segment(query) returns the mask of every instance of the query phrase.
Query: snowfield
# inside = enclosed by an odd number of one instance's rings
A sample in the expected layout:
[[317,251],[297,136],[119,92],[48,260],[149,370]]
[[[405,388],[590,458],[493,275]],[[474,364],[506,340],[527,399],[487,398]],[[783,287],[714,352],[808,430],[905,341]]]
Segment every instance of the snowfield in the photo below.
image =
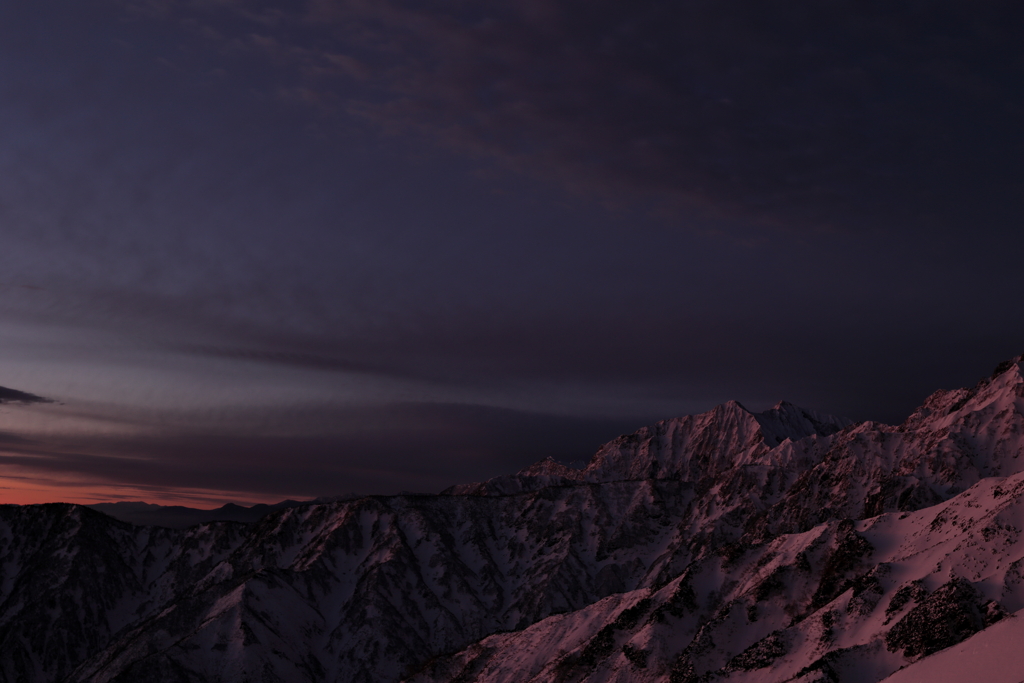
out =
[[1024,680],[1024,665],[1021,654],[1021,645],[1024,641],[1024,612],[1019,612],[960,643],[923,659],[898,671],[885,679],[883,683],[962,683],[966,681],[983,680],[987,683],[1019,683]]

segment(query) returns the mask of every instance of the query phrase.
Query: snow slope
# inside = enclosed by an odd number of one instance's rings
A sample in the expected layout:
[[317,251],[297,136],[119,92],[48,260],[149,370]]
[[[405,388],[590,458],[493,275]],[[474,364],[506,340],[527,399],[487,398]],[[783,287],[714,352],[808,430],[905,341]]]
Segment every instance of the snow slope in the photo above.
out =
[[1008,611],[1024,608],[1024,535],[1024,473],[1010,477],[987,479],[939,506],[910,513],[889,513],[866,520],[829,522],[802,533],[783,535],[762,546],[706,556],[690,564],[682,575],[659,589],[643,589],[608,598],[571,615],[552,616],[522,631],[491,636],[454,656],[437,659],[410,681],[505,681],[516,671],[518,681],[699,681],[769,682],[794,680],[877,681],[912,662],[947,647],[1004,619],[1014,622]]
[[1024,611],[1021,611],[962,642],[921,660],[885,678],[883,683],[961,683],[978,679],[983,675],[985,683],[1021,683],[1024,679],[1024,659],[1021,655],[1021,645],[1024,641]]

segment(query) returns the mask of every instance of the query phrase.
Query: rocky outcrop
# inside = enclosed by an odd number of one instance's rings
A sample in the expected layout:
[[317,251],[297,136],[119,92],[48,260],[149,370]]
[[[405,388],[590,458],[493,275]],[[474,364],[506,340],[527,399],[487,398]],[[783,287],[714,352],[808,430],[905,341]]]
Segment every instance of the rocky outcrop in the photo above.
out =
[[[987,479],[939,506],[910,513],[889,513],[859,521],[833,521],[799,534],[780,535],[770,542],[735,553],[707,554],[692,561],[682,575],[657,590],[643,589],[607,598],[573,614],[549,617],[521,631],[491,635],[462,652],[432,661],[425,669],[409,679],[410,683],[468,680],[489,683],[506,680],[533,681],[716,681],[831,681],[841,683],[877,681],[920,658],[958,643],[1024,607],[1024,588],[1018,568],[1024,563],[1024,473],[1007,478]],[[620,616],[642,604],[644,616],[625,629]],[[472,660],[472,677],[457,678]],[[949,522],[934,525],[937,515]]]

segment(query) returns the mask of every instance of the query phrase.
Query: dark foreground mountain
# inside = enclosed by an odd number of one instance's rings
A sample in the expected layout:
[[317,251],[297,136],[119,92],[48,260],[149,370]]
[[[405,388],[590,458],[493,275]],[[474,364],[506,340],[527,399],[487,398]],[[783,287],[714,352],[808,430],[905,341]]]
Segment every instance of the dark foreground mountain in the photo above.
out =
[[[603,446],[583,471],[544,461],[512,476],[450,489],[442,495],[377,497],[280,509],[249,525],[218,521],[181,530],[134,526],[77,505],[0,506],[0,681],[670,681],[849,682],[921,680],[975,639],[999,652],[1023,630],[1015,624],[1024,601],[1024,384],[1019,357],[970,389],[934,393],[903,425],[853,424],[784,404],[757,415],[732,402],[700,415],[661,422]],[[1024,680],[1024,662],[990,657],[976,680]]]

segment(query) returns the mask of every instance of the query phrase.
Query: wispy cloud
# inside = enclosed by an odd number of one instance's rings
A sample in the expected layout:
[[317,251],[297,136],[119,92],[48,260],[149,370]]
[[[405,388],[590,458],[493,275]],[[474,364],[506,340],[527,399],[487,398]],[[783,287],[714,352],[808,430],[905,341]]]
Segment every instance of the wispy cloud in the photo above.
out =
[[64,3],[58,15],[34,3],[7,3],[0,11],[0,207],[5,285],[0,285],[0,381],[60,403],[0,401],[0,468],[109,486],[171,487],[273,496],[440,487],[509,470],[559,449],[584,458],[610,430],[602,416],[637,416],[621,430],[735,398],[754,407],[784,398],[828,412],[897,421],[934,387],[972,383],[977,369],[1017,351],[1024,320],[1008,314],[1019,297],[1022,69],[1009,28],[1020,24],[1020,6],[1008,2],[944,3],[767,2],[368,0],[115,0],[109,3]]
[[396,493],[399,489],[436,491],[455,483],[482,479],[515,470],[548,456],[567,461],[585,459],[605,440],[641,426],[636,420],[585,419],[468,405],[409,403],[355,408],[323,408],[317,437],[301,433],[306,425],[297,425],[291,434],[267,434],[257,428],[249,433],[183,428],[140,435],[52,434],[21,441],[0,442],[0,477],[19,476],[45,487],[57,480],[81,488],[84,482],[102,490],[124,486],[132,490],[232,492],[235,500],[270,500],[276,497],[329,495],[354,491],[362,493]]
[[0,386],[0,404],[5,403],[25,404],[42,403],[50,403],[52,400],[29,393]]
[[241,1],[228,3],[160,3],[157,15],[187,19],[228,44],[262,55],[275,67],[273,93],[370,122],[384,132],[412,132],[472,156],[494,159],[511,168],[551,178],[585,192],[624,195],[635,193],[714,216],[738,216],[772,225],[858,228],[944,227],[972,212],[999,215],[1008,192],[1020,192],[1020,112],[1024,76],[1009,29],[1021,12],[1015,4],[998,0],[970,4],[940,3],[925,10],[907,4],[727,2],[723,3],[527,1],[489,3],[323,0],[269,10],[263,3]]

